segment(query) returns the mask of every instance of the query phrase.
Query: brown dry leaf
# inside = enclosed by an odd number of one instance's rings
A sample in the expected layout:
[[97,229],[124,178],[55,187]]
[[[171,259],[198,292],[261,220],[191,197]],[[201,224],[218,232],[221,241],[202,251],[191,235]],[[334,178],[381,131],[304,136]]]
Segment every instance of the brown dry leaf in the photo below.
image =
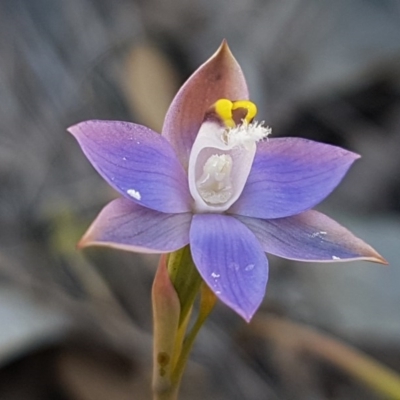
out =
[[141,123],[161,133],[161,130],[164,118],[169,105],[179,86],[178,74],[170,62],[162,52],[154,46],[148,43],[145,43],[138,46],[134,47],[125,62],[122,86],[124,91],[129,105]]

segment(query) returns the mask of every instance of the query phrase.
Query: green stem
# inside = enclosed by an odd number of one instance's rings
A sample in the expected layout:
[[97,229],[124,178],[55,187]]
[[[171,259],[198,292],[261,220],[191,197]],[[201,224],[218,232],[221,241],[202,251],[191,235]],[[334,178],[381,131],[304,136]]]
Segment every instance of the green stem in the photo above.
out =
[[187,315],[185,320],[179,325],[176,335],[175,342],[175,350],[172,361],[172,368],[174,369],[177,364],[182,351],[182,347],[184,342],[187,330],[188,325],[190,318],[192,309],[190,309]]
[[181,311],[179,325],[186,321],[201,286],[202,280],[193,262],[189,246],[185,246],[185,247],[169,255],[167,264],[170,278],[173,285],[174,286],[179,298],[181,306]]
[[175,400],[177,396],[177,388],[172,384],[171,377],[174,367],[172,362],[175,357],[176,350],[176,340],[180,315],[180,305],[178,296],[170,280],[166,266],[166,257],[161,255],[159,266],[153,284],[152,295],[154,335],[153,340],[153,395],[155,399]]
[[[203,282],[192,260],[189,246],[170,254],[167,259],[161,256],[160,265],[153,286],[154,343],[153,368],[153,400],[177,400],[181,380],[189,354],[193,346],[196,336],[210,313],[216,301],[216,297]],[[201,289],[200,307],[198,317],[188,335],[187,330],[194,302]]]
[[207,318],[211,312],[215,304],[216,300],[215,296],[207,286],[203,283],[201,290],[200,308],[198,316],[190,332],[185,339],[183,343],[182,350],[175,368],[172,374],[172,380],[173,384],[179,385],[191,350],[195,341],[196,337]]

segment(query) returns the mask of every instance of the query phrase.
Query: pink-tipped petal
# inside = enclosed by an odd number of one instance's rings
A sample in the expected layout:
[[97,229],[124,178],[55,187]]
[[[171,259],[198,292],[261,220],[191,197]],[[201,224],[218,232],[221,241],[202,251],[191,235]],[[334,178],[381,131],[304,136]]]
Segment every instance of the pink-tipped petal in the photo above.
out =
[[85,154],[94,167],[107,182],[124,196],[144,206],[161,212],[172,213],[186,212],[190,210],[191,198],[188,187],[187,176],[168,141],[160,135],[146,127],[128,122],[92,120],[80,123],[68,129],[75,136]]
[[203,279],[218,298],[230,307],[247,321],[251,319],[264,297],[268,275],[268,262],[259,243],[253,233],[244,225],[232,217],[218,214],[198,214],[193,217],[190,233],[190,241],[192,256],[195,264]]
[[94,246],[105,246],[130,251],[144,253],[163,253],[175,251],[183,247],[189,243],[189,234],[190,224],[192,217],[191,213],[169,214],[163,213],[143,207],[127,199],[120,198],[111,202],[102,210],[83,237],[79,243],[79,247]]
[[184,168],[187,169],[190,152],[193,143],[203,121],[205,113],[216,101],[222,98],[226,98],[232,100],[244,100],[248,99],[248,90],[244,75],[239,65],[230,50],[225,40],[214,55],[194,72],[193,74],[181,88],[172,102],[166,115],[162,131],[162,135],[166,137],[175,150]]
[[284,258],[302,261],[331,262],[359,260],[363,260],[387,264],[385,260],[370,246],[335,221],[323,214],[314,210],[309,210],[298,215],[282,218],[267,220],[238,216],[236,217],[253,232],[260,242],[264,251]]
[[229,212],[236,214],[252,217],[265,219],[285,217],[297,214],[312,208],[319,203],[334,190],[343,178],[351,165],[360,156],[356,154],[338,147],[299,138],[275,138],[259,143],[253,165],[246,184],[240,197]]

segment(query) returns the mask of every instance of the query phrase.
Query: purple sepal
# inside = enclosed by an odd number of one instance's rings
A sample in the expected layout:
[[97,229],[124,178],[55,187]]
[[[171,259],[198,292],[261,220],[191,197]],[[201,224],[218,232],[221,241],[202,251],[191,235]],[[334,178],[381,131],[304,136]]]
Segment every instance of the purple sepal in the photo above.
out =
[[139,204],[157,211],[169,213],[177,213],[189,211],[191,199],[188,187],[187,176],[168,141],[159,134],[146,127],[132,123],[125,122],[92,120],[80,123],[68,129],[75,136],[85,154],[94,167],[107,182],[124,196]]
[[385,260],[370,246],[335,221],[323,214],[314,210],[309,210],[298,215],[289,217],[267,220],[238,216],[236,217],[252,231],[260,242],[264,251],[284,258],[304,261],[331,262],[361,260],[373,261],[386,264]]
[[143,207],[125,198],[120,198],[111,202],[102,210],[79,243],[79,247],[94,246],[106,246],[131,251],[143,253],[163,253],[175,251],[183,247],[189,243],[189,232],[192,214],[188,213],[172,214],[163,213]]
[[268,261],[258,241],[252,232],[244,225],[233,217],[216,214],[198,214],[194,215],[190,231],[190,243],[193,260],[204,280],[219,299],[230,307],[247,321],[251,319],[264,297],[268,275]]
[[258,143],[257,149],[252,168],[245,186],[239,199],[231,208],[229,212],[235,214],[264,219],[277,218],[298,214],[315,206],[331,193],[340,182],[352,164],[360,156],[341,148],[300,138],[275,138]]

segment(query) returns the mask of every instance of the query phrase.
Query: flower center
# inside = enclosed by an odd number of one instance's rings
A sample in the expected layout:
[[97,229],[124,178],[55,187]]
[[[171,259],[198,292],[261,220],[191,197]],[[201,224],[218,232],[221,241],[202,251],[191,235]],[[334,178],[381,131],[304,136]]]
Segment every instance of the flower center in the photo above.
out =
[[206,203],[213,204],[222,204],[229,200],[233,193],[232,183],[231,179],[232,161],[231,155],[223,154],[220,155],[216,154],[208,158],[203,167],[203,173],[200,178],[196,182],[196,186],[200,195]]
[[189,188],[195,202],[194,208],[196,212],[222,212],[228,209],[239,197],[243,189],[251,169],[256,150],[256,143],[269,135],[270,129],[265,127],[261,124],[252,122],[257,110],[255,104],[246,100],[232,102],[226,99],[220,99],[210,108],[200,129],[192,148],[189,161]]

